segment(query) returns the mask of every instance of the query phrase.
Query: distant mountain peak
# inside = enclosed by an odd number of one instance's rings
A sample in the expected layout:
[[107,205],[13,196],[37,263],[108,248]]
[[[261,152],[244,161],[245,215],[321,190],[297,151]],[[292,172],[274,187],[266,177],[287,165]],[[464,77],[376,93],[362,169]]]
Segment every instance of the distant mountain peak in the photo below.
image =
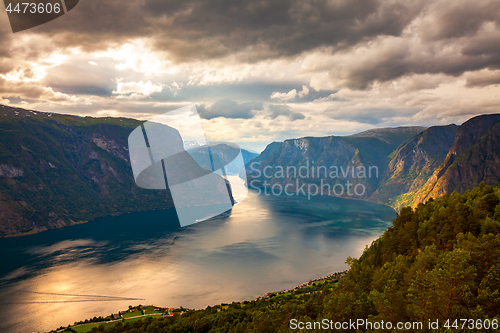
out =
[[398,146],[403,143],[407,141],[413,137],[421,133],[427,129],[427,127],[419,126],[400,126],[402,127],[383,128],[379,128],[367,130],[362,132],[347,136],[352,138],[365,137],[376,138],[381,140],[389,144],[396,145]]

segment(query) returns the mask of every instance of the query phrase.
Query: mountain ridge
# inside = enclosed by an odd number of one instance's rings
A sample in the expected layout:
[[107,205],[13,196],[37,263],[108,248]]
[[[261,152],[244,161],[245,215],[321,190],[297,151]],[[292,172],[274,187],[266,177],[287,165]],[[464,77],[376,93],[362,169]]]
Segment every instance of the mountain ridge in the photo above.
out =
[[[128,155],[127,138],[131,131],[143,122],[133,119],[105,117],[101,118],[73,116],[27,110],[0,105],[0,236],[16,235],[56,228],[110,215],[174,207],[168,190],[149,192],[135,186]],[[342,181],[364,188],[362,195],[353,196],[348,190],[337,196],[387,204],[397,209],[407,205],[415,207],[419,203],[455,190],[462,193],[483,181],[490,186],[500,182],[500,119],[500,114],[474,116],[460,126],[453,125],[425,127],[415,126],[375,129],[348,136],[307,137],[270,143],[259,156],[242,150],[246,166],[248,184],[253,180],[265,181],[263,170],[274,170],[268,185],[288,186],[290,191],[297,191],[306,183],[317,186],[333,187]],[[341,170],[328,170],[329,176],[335,171],[339,177],[330,177],[322,183],[319,174],[308,179],[288,175],[282,176],[276,173],[277,166],[293,169],[319,170],[326,175],[325,167],[338,166]],[[376,178],[362,175],[372,167]],[[215,149],[226,149],[223,145]]]
[[[500,114],[493,114],[491,115],[484,115],[471,118],[458,129],[454,142],[442,164],[436,170],[423,187],[416,195],[416,199],[413,205],[431,198],[435,198],[455,190],[461,193],[470,188],[478,185],[482,180],[488,185],[492,185],[496,183],[500,180],[500,160],[499,153],[500,141],[499,137],[500,133]],[[464,175],[468,175],[469,184],[465,184]],[[477,170],[474,172],[470,171],[473,166]],[[486,160],[493,159],[493,162]],[[482,150],[481,154],[477,150]],[[492,173],[488,177],[487,173]]]
[[[169,189],[152,191],[136,186],[129,159],[128,138],[132,131],[143,123],[133,119],[105,117],[101,118],[73,116],[27,110],[0,105],[0,236],[11,236],[42,231],[88,221],[101,217],[136,212],[167,209],[173,207],[173,201]],[[232,200],[231,190],[227,189]]]
[[378,202],[383,201],[398,209],[409,203],[407,193],[412,193],[419,189],[428,179],[436,168],[441,164],[452,145],[457,129],[460,127],[456,125],[448,125],[444,126],[434,126],[427,129],[396,149],[390,162],[386,173],[382,181],[383,185],[377,189],[370,199]]
[[400,127],[381,128],[377,128],[368,130],[358,133],[353,134],[346,137],[371,137],[379,139],[389,144],[394,144],[399,145],[396,143],[403,141],[407,141],[416,135],[425,131],[428,127],[418,126],[398,126]]
[[[460,126],[454,124],[428,127],[412,126],[390,128],[374,129],[348,136],[334,137],[344,142],[343,149],[338,144],[333,151],[327,143],[333,136],[317,138],[309,137],[287,140],[281,143],[271,143],[264,151],[266,158],[258,157],[247,164],[248,182],[256,179],[263,183],[262,175],[264,168],[279,165],[286,167],[292,165],[297,168],[305,165],[305,161],[311,161],[310,167],[321,167],[342,164],[345,168],[352,167],[357,169],[375,165],[380,172],[380,178],[357,181],[366,188],[365,194],[355,197],[345,194],[341,196],[387,204],[398,210],[407,205],[414,207],[430,198],[435,198],[454,191],[461,193],[478,185],[482,180],[488,185],[494,185],[500,182],[500,156],[500,114],[490,114],[473,117]],[[297,179],[276,179],[270,178],[268,186],[287,186]],[[323,156],[327,155],[335,158],[314,160],[314,151],[322,151]],[[298,184],[308,183],[319,184],[317,179],[301,179]],[[258,168],[248,169],[255,161],[259,164]],[[282,156],[284,146],[287,150],[286,155]],[[303,147],[308,147],[308,154],[304,151]],[[345,177],[350,181],[356,177]],[[295,145],[290,144],[291,140],[295,140]],[[290,148],[296,146],[295,152]],[[288,189],[294,189],[290,184]],[[336,182],[329,182],[334,186]]]

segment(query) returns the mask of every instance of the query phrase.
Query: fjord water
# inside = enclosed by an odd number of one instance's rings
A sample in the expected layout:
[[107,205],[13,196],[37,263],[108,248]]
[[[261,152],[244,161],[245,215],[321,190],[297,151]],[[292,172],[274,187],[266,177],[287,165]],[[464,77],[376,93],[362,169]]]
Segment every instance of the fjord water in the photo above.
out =
[[308,280],[346,269],[345,259],[349,256],[356,257],[389,226],[396,212],[389,207],[367,202],[330,197],[276,196],[256,195],[256,190],[251,190],[246,200],[221,216],[181,229],[174,210],[138,213],[100,219],[88,223],[16,238],[0,239],[1,262],[0,269],[0,332],[12,333],[43,332],[96,316],[103,316],[127,309],[128,305],[147,304],[168,307],[204,308],[208,305],[247,300],[265,293],[289,288]]

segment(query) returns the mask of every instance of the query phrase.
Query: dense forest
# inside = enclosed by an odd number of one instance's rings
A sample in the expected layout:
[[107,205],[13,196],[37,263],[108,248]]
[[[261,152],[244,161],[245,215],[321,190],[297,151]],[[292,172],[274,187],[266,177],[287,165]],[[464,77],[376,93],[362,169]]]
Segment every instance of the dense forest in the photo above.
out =
[[98,118],[63,115],[0,106],[0,237],[47,230],[107,216],[136,212],[158,210],[172,207],[173,203],[167,191],[152,191],[140,188],[135,185],[129,159],[127,138],[131,131],[142,123],[137,120],[122,118]]
[[419,205],[416,209],[404,208],[393,221],[393,225],[357,259],[348,258],[349,272],[335,286],[326,285],[319,291],[297,295],[293,294],[252,302],[234,303],[222,311],[217,307],[187,312],[181,315],[157,319],[150,318],[132,323],[118,323],[111,328],[94,327],[91,332],[127,332],[132,333],[151,332],[284,332],[291,331],[291,319],[304,322],[314,322],[326,319],[338,322],[360,319],[367,319],[373,322],[423,322],[426,326],[429,321],[439,320],[440,331],[445,331],[444,324],[448,323],[452,332],[470,331],[459,319],[500,320],[500,188],[489,187],[482,183],[479,187],[461,194],[455,193]]

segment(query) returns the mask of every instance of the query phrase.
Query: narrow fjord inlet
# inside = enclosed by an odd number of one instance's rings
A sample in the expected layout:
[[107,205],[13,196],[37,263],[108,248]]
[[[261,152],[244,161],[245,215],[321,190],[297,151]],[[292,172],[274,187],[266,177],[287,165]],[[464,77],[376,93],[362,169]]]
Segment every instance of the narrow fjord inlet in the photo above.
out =
[[226,215],[185,229],[180,229],[174,212],[170,210],[126,215],[101,219],[91,222],[23,237],[0,239],[0,249],[5,257],[0,273],[0,331],[19,333],[30,331],[47,331],[60,326],[66,326],[78,320],[115,312],[136,304],[153,304],[167,307],[204,308],[209,305],[248,300],[266,293],[292,287],[308,280],[346,269],[345,259],[349,256],[358,257],[364,249],[386,229],[395,213],[391,208],[373,203],[330,197],[315,197],[308,201],[305,197],[270,196],[258,195],[251,191],[246,200]]
[[326,332],[497,333],[500,329],[500,0],[188,0],[0,0],[0,333],[269,333]]

